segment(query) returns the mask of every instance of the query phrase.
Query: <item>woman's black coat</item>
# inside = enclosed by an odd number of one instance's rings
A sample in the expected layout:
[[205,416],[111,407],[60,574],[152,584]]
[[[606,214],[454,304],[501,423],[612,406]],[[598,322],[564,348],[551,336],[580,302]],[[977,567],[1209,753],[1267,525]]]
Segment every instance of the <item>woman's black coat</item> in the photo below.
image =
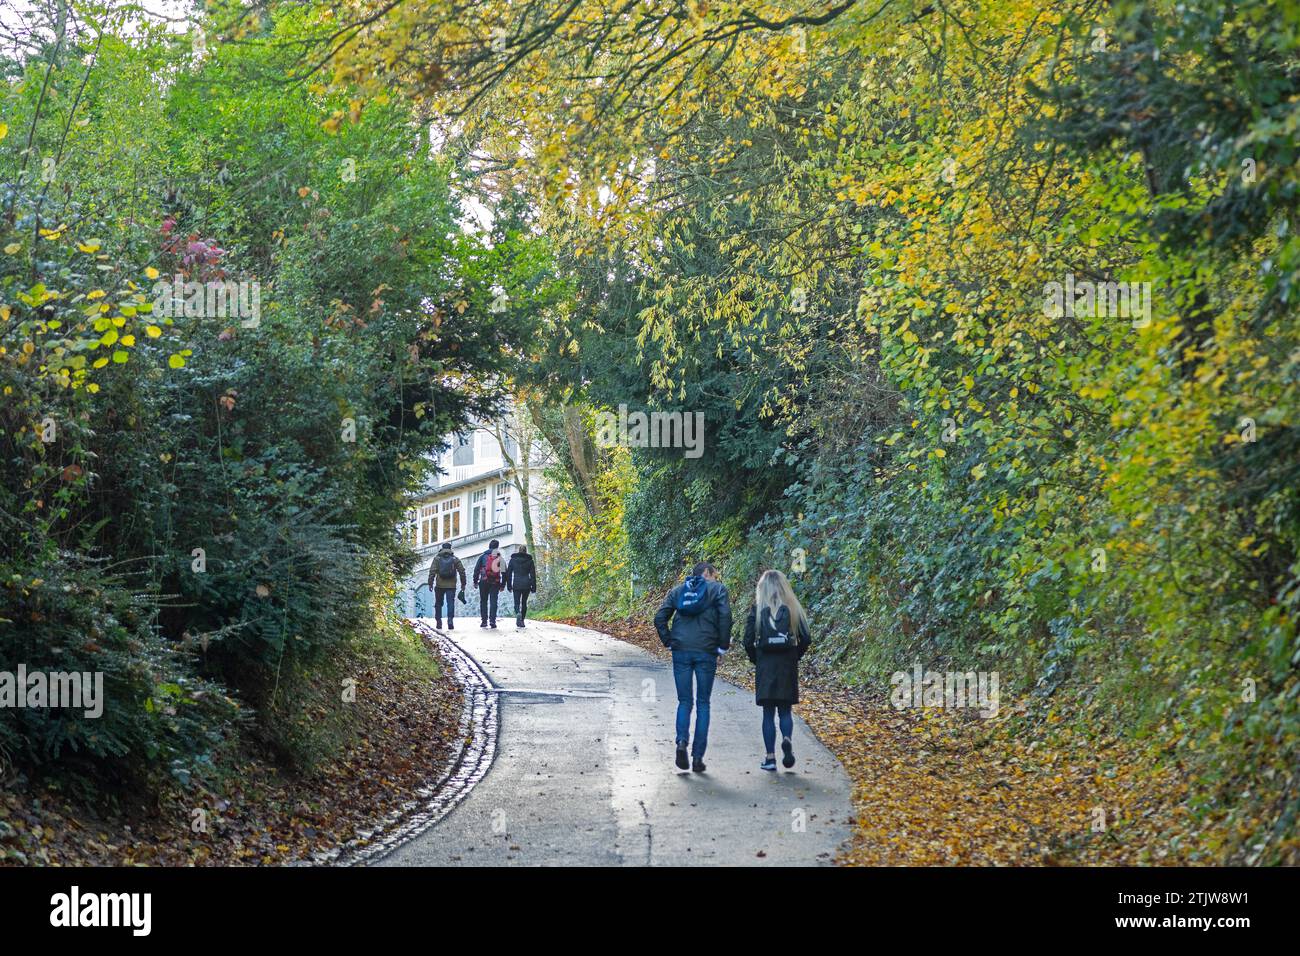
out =
[[510,557],[503,579],[503,583],[507,590],[523,593],[535,593],[537,589],[537,577],[534,559],[530,553],[524,552],[517,552]]
[[798,661],[810,646],[811,640],[806,622],[802,622],[795,651],[773,652],[760,652],[756,647],[757,630],[755,609],[751,607],[746,622],[743,642],[746,653],[756,668],[755,687],[755,702],[760,705],[791,705],[799,703],[798,688]]

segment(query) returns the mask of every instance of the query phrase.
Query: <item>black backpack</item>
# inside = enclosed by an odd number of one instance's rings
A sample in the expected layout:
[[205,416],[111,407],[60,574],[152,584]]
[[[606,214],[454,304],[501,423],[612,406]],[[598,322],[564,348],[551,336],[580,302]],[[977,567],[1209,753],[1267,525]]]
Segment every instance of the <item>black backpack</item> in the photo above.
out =
[[798,641],[791,632],[789,609],[783,605],[779,610],[774,621],[768,608],[763,608],[759,615],[759,630],[756,646],[759,651],[783,653],[795,650]]
[[438,577],[444,578],[454,577],[456,558],[453,552],[441,552],[437,555],[436,562],[436,572]]

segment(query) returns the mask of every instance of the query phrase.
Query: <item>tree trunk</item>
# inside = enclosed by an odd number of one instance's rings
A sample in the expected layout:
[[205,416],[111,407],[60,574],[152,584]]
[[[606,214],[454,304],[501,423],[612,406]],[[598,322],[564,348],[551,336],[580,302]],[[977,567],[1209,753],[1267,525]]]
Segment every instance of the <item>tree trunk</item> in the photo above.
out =
[[574,404],[567,403],[562,406],[562,425],[558,428],[544,416],[540,405],[530,400],[527,405],[534,424],[555,450],[566,449],[568,454],[562,454],[563,463],[571,481],[589,515],[595,518],[602,510],[595,483],[596,473],[596,452],[594,443],[583,424],[580,408]]
[[[539,429],[531,428],[515,406],[506,420],[497,422],[495,433],[503,459],[510,472],[510,483],[520,496],[524,528],[525,544],[530,554],[536,555],[536,548],[531,510],[531,469],[535,458],[534,449],[540,435],[545,439],[544,434]],[[509,449],[510,439],[514,441],[516,452],[512,457]],[[533,419],[535,425],[536,418],[534,414]]]
[[[520,454],[524,464],[522,468],[516,468],[515,473],[516,477],[515,484],[521,496],[522,509],[526,547],[536,560],[537,556],[531,511],[530,480],[529,464],[532,456]],[[521,444],[521,453],[523,448]]]

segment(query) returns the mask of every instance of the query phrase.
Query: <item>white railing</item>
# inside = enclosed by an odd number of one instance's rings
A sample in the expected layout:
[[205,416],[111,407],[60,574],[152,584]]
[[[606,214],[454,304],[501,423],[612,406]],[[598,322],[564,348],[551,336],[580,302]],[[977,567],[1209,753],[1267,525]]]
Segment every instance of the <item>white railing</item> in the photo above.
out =
[[[506,538],[512,533],[513,525],[507,522],[493,525],[482,530],[448,540],[453,549],[480,541],[496,538]],[[434,551],[440,548],[443,542],[439,541],[428,545],[420,545],[415,548],[417,553],[426,553]]]
[[481,476],[485,476],[500,470],[503,464],[499,457],[481,460],[469,465],[455,465],[451,466],[448,473],[440,477],[440,486],[456,484]]

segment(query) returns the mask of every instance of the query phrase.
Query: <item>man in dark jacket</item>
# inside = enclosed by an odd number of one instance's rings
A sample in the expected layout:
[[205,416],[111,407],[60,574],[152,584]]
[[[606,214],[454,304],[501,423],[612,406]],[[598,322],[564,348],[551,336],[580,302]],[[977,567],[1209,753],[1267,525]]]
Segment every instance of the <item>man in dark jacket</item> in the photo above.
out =
[[[654,622],[661,642],[672,651],[673,672],[678,700],[676,723],[676,766],[702,773],[706,768],[702,760],[706,747],[710,715],[710,697],[719,657],[729,648],[732,623],[729,595],[713,566],[705,561],[693,566],[691,575],[669,592],[655,616]],[[691,709],[696,708],[695,736],[691,749],[692,763],[686,762]]]
[[528,597],[537,590],[537,577],[534,559],[527,551],[526,546],[519,545],[515,554],[511,556],[505,574],[505,587],[513,593],[517,628],[524,629]]
[[504,583],[505,566],[499,551],[499,541],[493,538],[489,544],[489,549],[477,559],[473,574],[473,583],[479,591],[480,601],[481,627],[495,629],[499,595]]
[[466,584],[466,574],[463,564],[453,551],[450,543],[444,543],[434,557],[429,568],[428,587],[434,595],[434,606],[436,627],[441,629],[443,604],[445,599],[447,624],[449,629],[454,629],[454,606],[457,576],[462,594]]

